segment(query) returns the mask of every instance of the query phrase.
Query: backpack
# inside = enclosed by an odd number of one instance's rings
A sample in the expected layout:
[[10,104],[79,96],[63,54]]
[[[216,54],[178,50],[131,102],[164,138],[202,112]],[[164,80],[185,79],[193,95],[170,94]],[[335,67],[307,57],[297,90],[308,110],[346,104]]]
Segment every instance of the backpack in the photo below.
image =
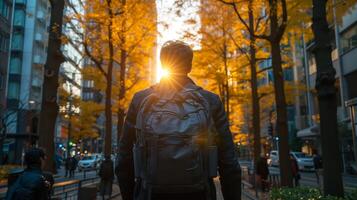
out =
[[200,93],[201,88],[193,84],[189,84],[185,87],[176,91],[163,88],[160,84],[153,88],[153,92],[144,99],[139,108],[136,123],[136,142],[133,149],[135,175],[149,194],[154,193],[169,193],[173,194],[190,193],[200,191],[208,191],[209,187],[209,180],[217,175],[217,151],[214,145],[211,115],[208,102]]

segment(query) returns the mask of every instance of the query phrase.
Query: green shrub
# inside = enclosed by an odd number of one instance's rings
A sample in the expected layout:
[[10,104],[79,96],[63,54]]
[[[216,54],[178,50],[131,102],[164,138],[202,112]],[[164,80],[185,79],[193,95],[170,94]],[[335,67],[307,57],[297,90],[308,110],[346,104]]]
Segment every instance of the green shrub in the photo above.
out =
[[351,192],[347,194],[346,195],[346,200],[357,200],[357,189],[356,189]]
[[[330,196],[325,196],[327,197],[322,196],[319,190],[315,188],[299,187],[295,187],[297,188],[273,188],[270,194],[270,199],[273,200],[344,200],[341,198]],[[353,199],[349,199],[347,200],[351,200]]]

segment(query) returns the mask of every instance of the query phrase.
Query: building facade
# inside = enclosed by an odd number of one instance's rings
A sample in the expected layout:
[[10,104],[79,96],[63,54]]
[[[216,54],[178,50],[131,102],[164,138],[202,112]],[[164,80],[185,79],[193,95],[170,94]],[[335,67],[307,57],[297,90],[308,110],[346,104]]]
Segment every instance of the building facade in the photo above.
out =
[[40,109],[42,93],[43,69],[47,53],[48,33],[47,29],[49,24],[49,10],[50,12],[49,2],[45,0],[14,0],[12,32],[11,43],[10,47],[11,49],[8,72],[7,95],[7,109],[11,114],[8,120],[10,122],[7,128],[8,138],[14,141],[10,142],[9,155],[10,161],[13,160],[17,161],[21,160],[21,155],[24,148],[28,143],[32,143],[36,135],[38,127],[39,109]]
[[[338,124],[341,148],[345,169],[349,162],[352,151],[356,152],[357,148],[355,147],[356,135],[352,135],[351,116],[347,107],[346,106],[346,102],[357,97],[357,89],[356,91],[357,80],[357,3],[355,6],[351,8],[351,11],[346,13],[342,18],[341,23],[334,19],[330,26],[331,30],[330,36],[331,40],[332,51],[331,55],[334,67],[336,71],[337,107]],[[297,137],[301,138],[303,143],[302,150],[307,153],[311,153],[314,149],[321,154],[321,146],[319,126],[319,113],[317,95],[315,88],[316,76],[316,63],[314,55],[313,55],[314,41],[311,41],[304,44],[303,50],[305,55],[305,67],[307,107],[308,117],[306,127],[302,127],[297,133]]]
[[13,1],[9,0],[0,0],[0,115],[1,117],[5,117],[6,107],[7,77],[8,69],[8,64],[10,52],[10,45],[11,31],[12,19]]

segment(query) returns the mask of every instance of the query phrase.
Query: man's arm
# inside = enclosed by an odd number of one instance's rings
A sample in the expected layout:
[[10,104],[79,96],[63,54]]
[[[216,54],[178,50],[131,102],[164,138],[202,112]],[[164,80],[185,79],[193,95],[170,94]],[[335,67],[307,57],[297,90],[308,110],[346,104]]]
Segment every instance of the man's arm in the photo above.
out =
[[124,124],[123,132],[120,138],[119,145],[118,159],[118,163],[115,170],[116,176],[117,174],[120,189],[123,200],[133,200],[133,195],[135,183],[134,178],[134,167],[132,150],[135,139],[135,126],[137,113],[136,96],[135,95],[129,107],[126,118]]
[[220,178],[221,186],[224,199],[231,200],[241,200],[241,171],[239,163],[236,154],[234,145],[232,135],[229,128],[229,123],[222,103],[218,96],[214,96],[216,97],[213,110],[212,111],[212,115],[215,125],[218,134],[216,139],[218,150],[218,162]]

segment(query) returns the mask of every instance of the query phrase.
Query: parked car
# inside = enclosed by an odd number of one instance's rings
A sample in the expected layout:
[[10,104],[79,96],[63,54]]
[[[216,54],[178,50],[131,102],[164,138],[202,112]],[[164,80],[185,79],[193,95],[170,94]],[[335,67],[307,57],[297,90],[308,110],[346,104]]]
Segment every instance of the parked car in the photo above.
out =
[[[313,159],[312,157],[305,154],[306,153],[298,152],[290,152],[290,155],[294,157],[296,160],[298,164],[299,170],[313,171],[314,170],[314,166]],[[278,167],[279,165],[279,156],[278,152],[274,150],[275,151],[271,151],[270,154],[268,161],[269,166],[273,166]]]
[[307,155],[307,154],[300,152],[291,152],[290,155],[292,155],[296,160],[298,164],[299,170],[313,171],[314,170],[314,166],[313,157]]
[[267,161],[269,166],[275,166],[275,167],[279,166],[279,159],[278,152],[276,151],[271,151],[269,157]]
[[78,167],[79,171],[85,170],[88,169],[96,169],[99,163],[98,164],[99,160],[98,157],[93,155],[89,155],[91,156],[84,156],[78,163]]

